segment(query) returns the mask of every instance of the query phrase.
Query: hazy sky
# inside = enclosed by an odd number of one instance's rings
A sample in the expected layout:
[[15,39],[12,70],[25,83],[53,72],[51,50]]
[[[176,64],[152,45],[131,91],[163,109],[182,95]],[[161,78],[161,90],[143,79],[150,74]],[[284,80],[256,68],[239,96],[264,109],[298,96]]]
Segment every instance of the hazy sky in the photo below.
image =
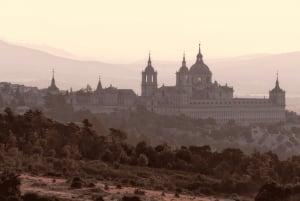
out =
[[83,0],[0,0],[0,38],[11,42],[53,47],[65,50],[81,57],[99,58],[103,61],[112,62],[130,62],[145,58],[150,50],[154,59],[165,60],[174,60],[181,59],[184,50],[189,59],[194,59],[197,49],[197,44],[201,41],[203,51],[206,57],[223,57],[257,53],[277,53],[300,50],[300,0],[187,0],[183,1],[169,0]]

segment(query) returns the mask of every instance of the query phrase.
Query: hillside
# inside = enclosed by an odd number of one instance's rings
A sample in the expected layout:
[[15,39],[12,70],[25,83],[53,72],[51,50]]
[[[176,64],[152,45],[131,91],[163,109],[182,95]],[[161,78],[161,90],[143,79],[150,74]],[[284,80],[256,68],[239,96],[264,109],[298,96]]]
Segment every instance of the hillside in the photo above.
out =
[[[300,154],[300,122],[288,122],[284,124],[279,123],[268,125],[251,125],[247,126],[235,125],[215,125],[211,120],[198,120],[192,119],[182,116],[178,117],[170,116],[164,116],[145,111],[132,111],[123,113],[101,114],[97,115],[98,119],[107,129],[112,127],[124,130],[128,133],[129,140],[136,143],[141,140],[145,140],[155,146],[165,142],[174,147],[189,146],[202,146],[207,145],[211,146],[213,150],[221,151],[227,148],[237,147],[248,154],[258,151],[264,152],[271,151],[275,153],[281,158],[286,158]],[[287,114],[289,119],[289,114]]]
[[[8,171],[16,171],[20,174],[27,175],[34,175],[39,181],[28,185],[30,178],[23,180],[23,189],[25,193],[31,190],[40,194],[51,189],[53,194],[65,195],[70,193],[77,197],[83,198],[91,193],[104,192],[106,184],[112,189],[125,187],[131,194],[133,188],[144,189],[155,191],[156,195],[160,192],[168,199],[172,193],[176,197],[183,197],[187,195],[199,196],[203,199],[208,196],[216,196],[226,198],[235,198],[232,200],[252,200],[262,185],[276,182],[271,187],[277,188],[276,183],[288,186],[288,189],[295,189],[284,194],[284,201],[293,194],[300,195],[298,183],[299,182],[300,162],[298,154],[282,161],[274,152],[255,152],[249,155],[236,148],[229,148],[218,151],[206,145],[202,146],[184,146],[173,148],[166,143],[162,143],[155,146],[151,145],[144,141],[140,141],[134,146],[127,137],[131,134],[118,129],[111,128],[108,134],[94,131],[92,124],[87,120],[83,121],[81,127],[73,123],[63,124],[52,120],[46,117],[39,111],[29,111],[22,115],[14,115],[10,109],[6,109],[4,113],[0,115],[0,169],[6,171],[0,172],[0,200],[10,201],[5,194],[11,194],[15,196],[20,196],[17,186],[14,187],[15,191],[10,190],[6,183],[20,185],[20,181]],[[218,135],[211,133],[215,137],[228,136],[228,130],[218,130]],[[52,184],[41,181],[45,179],[37,176],[52,177]],[[241,129],[231,124],[229,132]],[[145,198],[140,200],[147,200],[140,191],[135,191],[134,194]],[[202,128],[212,126],[207,122],[203,122]],[[60,179],[64,179],[63,185],[61,185]],[[35,199],[26,199],[24,194],[24,201]],[[145,191],[146,197],[150,191]],[[265,199],[256,199],[260,201]]]

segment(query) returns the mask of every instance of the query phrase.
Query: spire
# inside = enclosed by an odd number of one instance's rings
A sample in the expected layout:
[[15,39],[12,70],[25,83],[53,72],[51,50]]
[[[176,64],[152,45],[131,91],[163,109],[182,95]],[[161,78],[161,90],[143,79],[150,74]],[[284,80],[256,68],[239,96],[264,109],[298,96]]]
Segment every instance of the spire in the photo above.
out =
[[149,66],[151,66],[151,55],[149,51],[148,65]]
[[272,92],[285,92],[280,88],[279,81],[279,76],[277,71],[276,77],[276,81],[275,88],[270,91]]
[[104,88],[102,88],[101,80],[101,76],[99,74],[99,79],[98,84],[96,90],[97,91],[99,92],[100,91]]
[[180,75],[181,74],[186,74],[184,75],[188,74],[189,71],[186,65],[185,52],[183,54],[182,64],[179,70]]
[[182,66],[186,66],[185,53],[184,51],[183,57]]
[[54,69],[52,69],[52,76],[51,85],[47,88],[50,90],[55,92],[55,93],[59,92],[59,90],[55,83],[55,76]]
[[55,83],[55,72],[53,67],[52,72],[52,77],[51,86],[55,87],[56,86]]
[[278,70],[277,72],[276,83],[275,87],[276,89],[280,89],[279,82],[279,77],[278,79],[279,75],[278,77]]
[[197,57],[197,62],[200,61],[202,61],[203,56],[201,52],[200,43],[199,44],[199,49]]
[[152,65],[151,56],[150,52],[149,51],[148,63],[144,71],[144,73],[149,74],[154,74],[155,72],[155,71]]

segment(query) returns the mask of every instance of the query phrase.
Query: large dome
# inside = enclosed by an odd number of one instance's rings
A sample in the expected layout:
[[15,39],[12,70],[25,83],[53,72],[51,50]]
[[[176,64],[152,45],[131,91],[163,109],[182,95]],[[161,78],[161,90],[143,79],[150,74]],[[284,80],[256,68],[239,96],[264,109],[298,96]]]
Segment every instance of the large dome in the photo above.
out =
[[149,65],[145,68],[145,72],[148,73],[154,73],[155,72],[153,67],[150,65]]
[[197,60],[195,64],[192,65],[189,72],[193,74],[207,74],[211,75],[212,74],[208,66],[205,64],[204,63],[202,60],[200,61]]
[[189,71],[187,67],[186,66],[182,66],[179,70],[180,73],[188,73]]
[[212,75],[212,74],[209,68],[203,61],[203,57],[200,49],[200,44],[199,46],[199,50],[195,64],[192,65],[190,69],[190,73],[195,74],[207,74]]

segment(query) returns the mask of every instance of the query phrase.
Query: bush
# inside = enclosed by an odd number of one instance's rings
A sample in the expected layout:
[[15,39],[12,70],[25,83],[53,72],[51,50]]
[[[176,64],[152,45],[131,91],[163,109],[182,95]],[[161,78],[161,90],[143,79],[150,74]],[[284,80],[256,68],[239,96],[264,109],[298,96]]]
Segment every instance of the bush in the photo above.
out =
[[98,160],[93,160],[95,161],[86,161],[82,166],[81,164],[81,169],[89,175],[99,175],[103,170],[107,169],[107,164],[103,162]]
[[82,188],[83,184],[83,181],[78,177],[74,177],[71,183],[71,186],[70,187],[75,189],[79,189]]
[[182,189],[178,188],[176,188],[176,193],[182,193]]
[[1,174],[0,179],[0,198],[2,198],[1,200],[5,201],[10,199],[11,200],[20,200],[20,180],[19,175],[17,175],[14,173],[5,172]]
[[27,193],[23,196],[23,200],[26,201],[38,201],[40,198],[40,196],[35,193]]
[[94,201],[104,201],[103,197],[101,196],[99,196],[95,198]]
[[143,191],[140,189],[135,189],[134,194],[141,195],[145,195],[145,191]]
[[91,183],[88,184],[89,189],[90,188],[94,188],[96,185],[95,184],[91,182]]
[[141,199],[137,196],[124,196],[122,199],[122,201],[141,201]]
[[148,157],[146,155],[142,154],[140,154],[137,161],[138,161],[138,165],[141,166],[147,166],[148,164]]
[[258,193],[255,198],[255,201],[288,201],[289,197],[291,194],[290,189],[288,189],[273,182],[273,183],[266,184],[261,187]]
[[22,197],[23,199],[23,201],[61,201],[57,198],[51,197],[47,197],[41,196],[35,193],[27,193]]

